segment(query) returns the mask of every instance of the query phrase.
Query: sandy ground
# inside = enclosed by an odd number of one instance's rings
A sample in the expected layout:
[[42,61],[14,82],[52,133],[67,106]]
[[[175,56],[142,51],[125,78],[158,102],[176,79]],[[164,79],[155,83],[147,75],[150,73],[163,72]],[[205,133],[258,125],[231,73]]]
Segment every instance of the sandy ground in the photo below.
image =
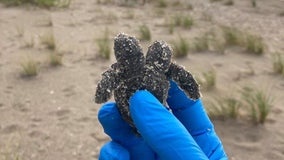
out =
[[[108,61],[97,58],[98,50],[95,40],[102,36],[107,27],[112,38],[121,31],[139,37],[139,26],[143,24],[148,25],[152,32],[152,41],[160,39],[171,42],[180,35],[190,39],[217,25],[229,25],[261,35],[267,45],[267,50],[263,56],[253,56],[242,52],[238,49],[227,49],[224,55],[210,52],[190,54],[185,58],[175,60],[197,76],[213,67],[217,70],[217,84],[216,89],[202,92],[205,100],[217,94],[222,95],[234,94],[241,86],[249,85],[259,89],[268,90],[268,94],[274,98],[273,108],[265,125],[255,126],[245,119],[231,120],[222,121],[218,120],[213,121],[230,159],[235,160],[280,160],[284,159],[284,77],[273,73],[271,54],[277,51],[284,53],[284,18],[278,15],[284,8],[284,0],[258,0],[258,8],[252,8],[249,1],[243,0],[238,0],[234,6],[225,6],[220,3],[211,3],[204,1],[192,0],[193,11],[184,6],[169,6],[163,10],[152,5],[127,7],[111,4],[107,5],[97,4],[96,1],[74,0],[69,8],[48,10],[31,7],[14,7],[10,8],[0,5],[0,160],[14,159],[27,160],[84,160],[97,159],[100,148],[109,139],[104,133],[97,119],[97,112],[100,106],[92,101],[96,85],[102,72],[114,61],[114,56]],[[59,67],[50,67],[47,62],[49,52],[40,42],[40,37],[49,32],[54,33],[58,52],[63,53],[63,65]],[[168,29],[165,24],[169,17],[179,12],[194,17],[195,23],[191,29],[176,29],[174,34],[169,34]],[[21,77],[21,62],[30,56],[40,63],[39,75],[29,79]],[[34,46],[29,48],[23,46],[33,39]],[[145,51],[150,42],[142,42]]]

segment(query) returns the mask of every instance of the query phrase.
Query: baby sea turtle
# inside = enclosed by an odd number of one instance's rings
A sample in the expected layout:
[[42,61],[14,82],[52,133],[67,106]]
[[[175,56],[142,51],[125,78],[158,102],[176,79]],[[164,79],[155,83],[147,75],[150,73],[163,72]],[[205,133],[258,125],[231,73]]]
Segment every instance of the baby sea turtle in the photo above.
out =
[[114,41],[114,51],[117,62],[111,65],[110,69],[109,69],[102,74],[102,80],[98,83],[95,98],[95,103],[103,103],[110,99],[113,91],[114,91],[114,96],[118,109],[121,114],[123,119],[131,125],[135,129],[134,124],[130,116],[129,109],[129,98],[138,90],[147,90],[153,94],[160,102],[166,106],[166,101],[168,94],[169,86],[169,80],[173,80],[175,82],[184,90],[188,97],[194,100],[198,99],[200,97],[199,86],[191,74],[182,67],[176,64],[171,61],[172,55],[172,50],[166,42],[162,41],[156,41],[149,47],[145,58],[143,54],[142,49],[137,39],[131,36],[124,34],[119,34]]

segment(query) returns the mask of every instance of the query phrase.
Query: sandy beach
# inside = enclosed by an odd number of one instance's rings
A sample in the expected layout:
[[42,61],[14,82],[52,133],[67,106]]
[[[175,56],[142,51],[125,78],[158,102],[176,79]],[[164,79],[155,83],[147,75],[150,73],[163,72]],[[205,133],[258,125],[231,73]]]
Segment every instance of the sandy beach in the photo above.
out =
[[[214,2],[193,0],[189,2],[180,0],[168,2],[167,6],[162,7],[153,2],[144,5],[136,4],[121,5],[124,3],[117,1],[107,4],[98,3],[97,1],[73,0],[68,8],[55,8],[47,9],[30,6],[7,7],[0,3],[0,160],[84,160],[97,159],[102,145],[109,140],[98,121],[97,114],[101,105],[93,102],[96,86],[101,77],[101,73],[107,69],[115,60],[113,49],[109,60],[100,58],[97,40],[102,38],[107,30],[112,45],[114,37],[121,32],[140,38],[139,26],[144,25],[148,26],[151,32],[151,41],[141,41],[144,53],[154,40],[163,40],[171,44],[181,36],[185,38],[190,42],[206,32],[221,26],[231,26],[261,36],[265,45],[265,49],[262,55],[249,54],[240,47],[226,47],[223,54],[211,50],[199,52],[190,51],[186,57],[173,59],[178,63],[183,66],[197,77],[201,77],[203,73],[213,69],[216,73],[216,84],[213,89],[207,90],[201,86],[205,107],[210,107],[208,101],[215,99],[217,95],[224,96],[228,95],[236,96],[240,88],[247,86],[261,90],[273,99],[273,106],[264,124],[254,125],[246,115],[242,114],[236,119],[213,119],[216,130],[224,145],[226,151],[231,160],[284,160],[284,75],[276,74],[273,69],[273,54],[279,52],[284,58],[284,16],[279,15],[284,12],[284,0],[257,0],[257,7],[252,7],[251,2],[244,0],[235,1],[231,6],[225,5],[221,2]],[[169,31],[168,22],[178,14],[192,17],[194,22],[191,28],[175,27],[173,32]],[[38,75],[31,77],[23,77],[21,64],[28,59],[33,59],[39,66]],[[57,52],[63,57],[61,66],[50,66],[48,61],[50,52]],[[56,44],[56,49],[50,50],[42,42],[42,37],[47,34],[53,34]]]

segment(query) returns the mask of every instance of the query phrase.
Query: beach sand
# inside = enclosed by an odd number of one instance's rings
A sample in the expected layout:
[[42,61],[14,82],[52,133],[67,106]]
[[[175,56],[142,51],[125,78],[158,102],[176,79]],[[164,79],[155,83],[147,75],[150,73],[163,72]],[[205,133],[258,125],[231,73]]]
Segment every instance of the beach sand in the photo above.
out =
[[[101,77],[101,73],[107,69],[115,60],[113,53],[109,61],[98,57],[98,49],[96,41],[104,35],[105,30],[108,30],[111,42],[118,33],[123,32],[139,38],[139,26],[145,24],[150,28],[152,37],[151,41],[141,41],[145,53],[150,44],[155,40],[164,40],[170,44],[180,36],[191,40],[205,32],[218,26],[231,26],[262,36],[267,46],[264,54],[259,56],[248,54],[241,49],[232,47],[226,49],[224,54],[207,51],[199,53],[190,53],[184,58],[174,60],[179,64],[183,65],[197,77],[214,67],[217,74],[216,85],[214,89],[202,91],[204,101],[218,95],[234,95],[243,86],[250,86],[262,90],[274,99],[272,111],[264,125],[254,125],[247,117],[243,118],[212,121],[230,159],[235,160],[284,160],[284,75],[274,74],[272,63],[273,53],[280,52],[284,57],[284,17],[279,16],[284,7],[284,1],[274,0],[269,1],[259,0],[256,8],[252,7],[249,1],[239,0],[232,6],[225,6],[220,2],[216,3],[194,0],[190,1],[193,11],[189,6],[171,2],[166,8],[159,8],[153,3],[146,3],[145,5],[123,6],[118,2],[111,4],[99,4],[95,1],[74,0],[68,8],[43,9],[29,6],[13,7],[6,7],[0,4],[0,160],[13,160],[17,157],[21,160],[84,160],[97,159],[101,146],[110,139],[104,133],[97,119],[97,113],[101,105],[93,103],[93,98],[97,83]],[[63,55],[63,66],[53,67],[48,64],[48,56],[52,51],[48,50],[41,42],[43,36],[50,33],[54,35],[56,44],[56,51]],[[173,34],[169,34],[169,29],[166,25],[170,18],[178,13],[192,16],[194,20],[193,26],[189,29],[175,27]],[[21,76],[21,64],[28,58],[34,59],[39,65],[39,72],[37,76],[29,78]]]

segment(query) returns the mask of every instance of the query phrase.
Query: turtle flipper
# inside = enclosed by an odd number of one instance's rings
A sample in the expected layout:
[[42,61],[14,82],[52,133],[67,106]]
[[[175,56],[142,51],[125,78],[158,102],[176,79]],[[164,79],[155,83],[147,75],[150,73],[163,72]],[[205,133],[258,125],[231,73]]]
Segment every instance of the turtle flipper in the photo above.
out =
[[117,81],[116,80],[116,73],[114,69],[112,68],[106,71],[102,74],[102,78],[100,82],[98,83],[94,100],[95,100],[96,103],[103,103],[110,99],[112,95],[112,91],[115,89]]
[[166,73],[169,79],[171,79],[177,83],[181,89],[183,89],[187,95],[189,97],[194,100],[199,99],[201,95],[200,92],[199,88],[199,84],[197,82],[193,77],[191,73],[185,70],[185,68],[174,63],[171,63],[170,67],[167,73]]

